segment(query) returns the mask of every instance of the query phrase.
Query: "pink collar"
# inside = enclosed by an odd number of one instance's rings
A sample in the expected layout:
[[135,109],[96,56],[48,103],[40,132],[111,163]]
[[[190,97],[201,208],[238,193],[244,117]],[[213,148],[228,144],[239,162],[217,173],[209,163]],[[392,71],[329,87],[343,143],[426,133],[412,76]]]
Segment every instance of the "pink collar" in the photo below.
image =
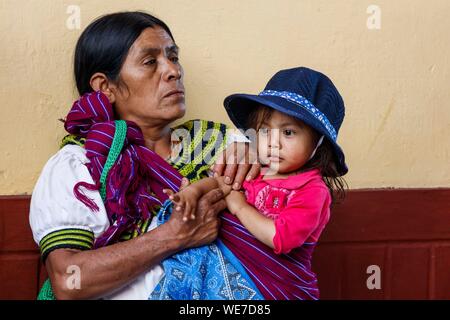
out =
[[298,175],[289,176],[285,178],[269,179],[263,179],[264,175],[262,172],[255,180],[263,181],[268,184],[277,187],[281,187],[287,189],[297,189],[314,180],[318,181],[323,182],[322,177],[318,169],[314,169],[308,171],[297,174]]

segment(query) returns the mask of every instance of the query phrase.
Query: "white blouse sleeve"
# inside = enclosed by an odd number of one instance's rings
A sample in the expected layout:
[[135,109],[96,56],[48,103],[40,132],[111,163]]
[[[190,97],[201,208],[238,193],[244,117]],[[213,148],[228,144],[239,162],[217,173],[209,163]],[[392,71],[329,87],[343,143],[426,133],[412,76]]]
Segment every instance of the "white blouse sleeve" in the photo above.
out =
[[98,191],[81,190],[99,206],[99,212],[93,212],[74,196],[74,185],[81,181],[93,184],[92,178],[85,164],[89,161],[85,155],[85,150],[81,147],[74,145],[67,145],[49,159],[42,172],[33,191],[30,207],[30,224],[35,242],[39,245],[43,260],[52,251],[59,248],[73,248],[83,250],[91,249],[95,239],[99,236],[109,227],[109,223],[104,205]]
[[232,143],[237,142],[241,142],[250,143],[250,140],[238,129],[232,128],[228,128],[227,131],[227,141],[226,139],[227,146]]

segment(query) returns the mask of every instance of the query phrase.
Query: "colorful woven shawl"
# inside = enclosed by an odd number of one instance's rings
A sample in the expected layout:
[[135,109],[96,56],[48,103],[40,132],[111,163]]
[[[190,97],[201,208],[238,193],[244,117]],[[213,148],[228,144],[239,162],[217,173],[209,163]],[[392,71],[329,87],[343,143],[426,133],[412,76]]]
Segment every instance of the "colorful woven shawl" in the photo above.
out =
[[[134,122],[126,121],[127,128],[125,140],[120,154],[108,174],[105,185],[106,193],[105,206],[111,226],[95,241],[94,248],[98,248],[117,241],[123,232],[131,228],[138,228],[137,222],[150,217],[154,207],[161,204],[168,198],[162,191],[165,187],[177,191],[181,183],[181,177],[179,173],[158,155],[151,150],[145,147],[142,132]],[[99,92],[87,93],[74,103],[65,121],[65,129],[70,133],[85,138],[86,157],[91,161],[86,164],[95,184],[91,185],[85,182],[80,182],[75,185],[74,190],[75,196],[93,211],[99,211],[97,205],[82,193],[82,187],[91,190],[100,190],[100,179],[112,145],[116,128],[112,106],[105,95]]]

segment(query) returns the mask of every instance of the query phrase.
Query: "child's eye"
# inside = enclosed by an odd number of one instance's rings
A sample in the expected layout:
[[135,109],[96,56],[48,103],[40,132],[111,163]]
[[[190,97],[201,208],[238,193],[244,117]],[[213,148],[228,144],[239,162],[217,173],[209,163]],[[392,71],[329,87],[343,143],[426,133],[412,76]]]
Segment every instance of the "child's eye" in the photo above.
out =
[[283,134],[287,136],[291,136],[295,134],[295,131],[290,129],[285,129],[284,131],[283,129]]

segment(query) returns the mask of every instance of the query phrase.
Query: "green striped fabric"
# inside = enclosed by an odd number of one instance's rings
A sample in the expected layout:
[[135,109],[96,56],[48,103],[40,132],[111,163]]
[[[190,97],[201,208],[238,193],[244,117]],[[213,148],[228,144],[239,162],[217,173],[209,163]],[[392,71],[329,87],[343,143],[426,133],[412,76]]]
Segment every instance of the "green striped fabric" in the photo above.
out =
[[90,231],[82,229],[72,228],[68,228],[55,231],[48,234],[40,241],[39,245],[41,253],[42,258],[44,261],[50,252],[58,248],[70,248],[82,250],[88,250],[92,248],[94,243],[94,234]]
[[202,178],[207,176],[207,171],[214,163],[221,152],[225,149],[227,133],[229,129],[225,124],[202,120],[191,120],[173,129],[186,129],[189,133],[190,141],[182,140],[183,146],[177,158],[172,164],[184,177],[188,178],[190,182],[194,182]]

